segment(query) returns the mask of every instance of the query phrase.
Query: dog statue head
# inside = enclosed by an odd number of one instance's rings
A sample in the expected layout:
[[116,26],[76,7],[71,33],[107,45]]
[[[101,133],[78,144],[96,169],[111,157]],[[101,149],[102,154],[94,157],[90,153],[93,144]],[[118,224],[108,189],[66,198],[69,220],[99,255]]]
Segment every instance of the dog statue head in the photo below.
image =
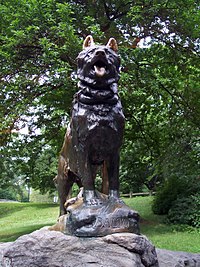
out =
[[117,83],[119,79],[119,74],[120,60],[117,51],[118,49],[116,40],[114,38],[110,38],[107,45],[95,45],[93,38],[89,34],[84,41],[83,46],[83,51],[80,52],[77,58],[78,65],[78,69],[77,73],[79,80],[87,84],[92,87],[106,87],[113,83]]

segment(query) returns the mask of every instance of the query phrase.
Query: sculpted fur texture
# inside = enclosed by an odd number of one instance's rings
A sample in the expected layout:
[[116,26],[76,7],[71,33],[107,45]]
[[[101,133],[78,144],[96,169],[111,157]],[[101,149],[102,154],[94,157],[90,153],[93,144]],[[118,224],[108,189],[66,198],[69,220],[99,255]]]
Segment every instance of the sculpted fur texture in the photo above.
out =
[[109,198],[119,199],[119,154],[123,136],[124,126],[124,117],[120,100],[117,91],[117,83],[119,79],[119,74],[120,60],[117,51],[117,44],[115,39],[111,38],[106,45],[95,45],[92,36],[87,36],[83,44],[83,49],[77,57],[78,67],[77,75],[79,80],[78,87],[78,91],[74,96],[71,118],[65,137],[59,160],[58,173],[56,177],[56,181],[60,199],[60,215],[67,213],[64,205],[72,187],[73,183],[77,183],[79,187],[83,187],[83,198],[85,205],[90,206],[101,205],[101,201],[95,190],[95,179],[98,167],[103,165],[108,177],[108,189]]

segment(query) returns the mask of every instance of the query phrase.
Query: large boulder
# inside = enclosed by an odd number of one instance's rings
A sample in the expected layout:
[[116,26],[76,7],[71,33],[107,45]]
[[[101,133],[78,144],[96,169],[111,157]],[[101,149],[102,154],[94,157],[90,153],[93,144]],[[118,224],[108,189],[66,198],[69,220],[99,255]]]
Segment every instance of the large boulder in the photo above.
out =
[[101,267],[105,266],[114,267],[118,266],[123,267],[130,267],[147,266],[158,267],[155,249],[151,243],[143,236],[138,236],[140,235],[126,233],[109,235],[105,237],[93,238],[82,238],[66,235],[57,231],[49,231],[48,228],[43,228],[28,235],[25,235],[19,238],[14,242],[3,248],[2,258],[0,266],[5,267],[33,267],[37,266],[42,267],[70,267],[74,266],[91,267]]
[[200,254],[196,254],[184,252],[180,252],[172,251],[161,249],[156,249],[157,254],[159,261],[159,266],[162,267],[200,267]]
[[145,236],[128,233],[118,233],[96,238],[83,238],[67,235],[64,234],[58,231],[50,231],[47,226],[28,235],[25,235],[19,238],[15,242],[5,243],[0,243],[0,266],[3,267],[59,267],[109,267],[158,267],[156,266],[165,267],[200,267],[200,254],[193,254],[181,252],[175,252],[157,249],[158,260],[160,264],[158,265],[155,249]]

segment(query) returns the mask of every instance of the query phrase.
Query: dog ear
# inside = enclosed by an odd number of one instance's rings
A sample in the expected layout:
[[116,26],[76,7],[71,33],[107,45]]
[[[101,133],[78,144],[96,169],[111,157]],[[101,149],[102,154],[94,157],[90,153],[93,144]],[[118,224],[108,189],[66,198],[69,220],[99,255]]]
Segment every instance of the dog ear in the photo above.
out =
[[88,47],[96,45],[94,43],[93,37],[90,35],[88,35],[85,39],[83,43],[83,49],[86,49]]
[[114,38],[110,38],[106,46],[112,49],[113,51],[117,52],[118,50],[118,46],[116,40]]

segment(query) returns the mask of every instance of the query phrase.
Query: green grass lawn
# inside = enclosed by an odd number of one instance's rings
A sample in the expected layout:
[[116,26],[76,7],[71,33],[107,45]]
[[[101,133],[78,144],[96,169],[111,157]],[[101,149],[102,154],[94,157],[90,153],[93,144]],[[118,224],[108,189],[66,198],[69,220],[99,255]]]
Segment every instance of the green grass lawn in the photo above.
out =
[[25,203],[0,203],[0,242],[8,241],[12,241],[20,236],[31,232],[35,230],[39,229],[44,226],[51,225],[55,224],[58,217],[59,210],[58,205],[53,204]]
[[141,233],[147,236],[157,248],[169,249],[170,250],[184,251],[196,253],[200,253],[200,232],[195,229],[185,227],[186,230],[184,232],[183,228],[179,227],[182,230],[175,230],[179,228],[172,225],[165,224],[165,216],[154,215],[151,209],[151,204],[153,200],[153,197],[137,197],[130,199],[125,199],[126,204],[132,208],[138,211],[142,220],[141,219],[140,227]]
[[[197,231],[177,231],[174,226],[164,224],[165,218],[164,216],[158,216],[153,214],[151,210],[151,203],[153,199],[152,197],[138,197],[130,199],[124,199],[127,204],[132,208],[138,211],[142,219],[141,224],[140,222],[141,233],[148,237],[156,247],[172,250],[187,251],[189,252],[200,253],[200,233]],[[44,226],[56,224],[55,223],[57,219],[59,210],[58,205],[52,204],[19,203],[0,203],[0,242],[12,241],[20,236],[31,232]]]

